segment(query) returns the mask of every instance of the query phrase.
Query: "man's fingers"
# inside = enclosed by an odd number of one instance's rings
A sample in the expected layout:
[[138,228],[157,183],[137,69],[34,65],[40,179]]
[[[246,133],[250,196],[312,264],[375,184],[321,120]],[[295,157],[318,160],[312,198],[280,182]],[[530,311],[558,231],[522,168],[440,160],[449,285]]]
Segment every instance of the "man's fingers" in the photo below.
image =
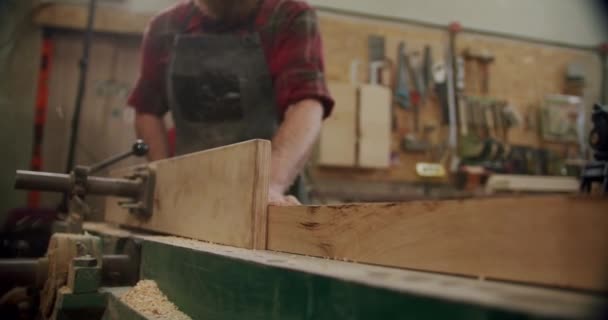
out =
[[294,196],[289,195],[285,197],[286,201],[288,204],[289,205],[301,205],[301,204],[298,199]]
[[270,199],[269,201],[269,205],[278,206],[286,206],[301,205],[301,204],[296,197],[292,196],[282,196],[282,197]]

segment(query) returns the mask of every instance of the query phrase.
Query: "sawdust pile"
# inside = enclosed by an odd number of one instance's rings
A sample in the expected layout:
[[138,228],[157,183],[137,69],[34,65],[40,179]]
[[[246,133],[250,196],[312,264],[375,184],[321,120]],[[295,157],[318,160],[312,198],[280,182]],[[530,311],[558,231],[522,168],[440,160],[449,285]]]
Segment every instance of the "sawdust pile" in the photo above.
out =
[[142,280],[134,287],[121,297],[121,301],[133,309],[142,314],[153,319],[186,320],[192,320],[189,316],[180,311],[159,289],[155,281],[149,280]]

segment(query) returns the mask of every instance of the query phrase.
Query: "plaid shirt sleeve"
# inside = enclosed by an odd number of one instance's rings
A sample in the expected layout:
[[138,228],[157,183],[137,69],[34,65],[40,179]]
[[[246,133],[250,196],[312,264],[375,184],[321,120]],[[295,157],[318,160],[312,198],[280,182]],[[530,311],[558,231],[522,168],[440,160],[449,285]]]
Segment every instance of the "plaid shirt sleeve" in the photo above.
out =
[[166,81],[165,77],[167,64],[168,49],[166,45],[166,39],[162,38],[161,26],[166,24],[167,16],[159,15],[151,21],[144,35],[141,50],[141,63],[140,74],[135,86],[128,99],[128,105],[134,107],[138,113],[146,113],[161,116],[165,114],[168,110],[168,106],[166,92]]
[[275,46],[271,56],[270,63],[275,85],[275,93],[279,110],[281,115],[293,104],[306,99],[316,99],[323,105],[325,117],[330,116],[334,103],[329,92],[325,81],[322,42],[315,11],[310,7],[293,14],[288,13],[284,16],[277,18],[280,22],[275,34]]

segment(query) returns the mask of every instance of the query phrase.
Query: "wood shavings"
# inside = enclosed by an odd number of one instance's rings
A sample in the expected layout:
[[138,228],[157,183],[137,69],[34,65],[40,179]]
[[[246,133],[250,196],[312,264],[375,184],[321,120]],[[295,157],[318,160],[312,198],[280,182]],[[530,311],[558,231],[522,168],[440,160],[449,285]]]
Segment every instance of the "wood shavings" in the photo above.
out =
[[142,280],[134,287],[121,297],[121,301],[136,311],[144,315],[153,319],[182,320],[192,320],[189,316],[180,311],[159,289],[155,281],[149,280]]

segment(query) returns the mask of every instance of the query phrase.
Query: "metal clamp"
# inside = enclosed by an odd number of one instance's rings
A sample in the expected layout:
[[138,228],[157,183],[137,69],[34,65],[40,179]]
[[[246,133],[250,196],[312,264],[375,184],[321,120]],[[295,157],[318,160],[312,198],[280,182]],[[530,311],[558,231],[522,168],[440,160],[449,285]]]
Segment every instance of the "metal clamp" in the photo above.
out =
[[146,167],[140,167],[135,169],[134,173],[124,177],[129,180],[137,181],[140,186],[138,197],[134,197],[127,201],[119,202],[119,205],[124,208],[129,210],[130,213],[139,217],[148,218],[152,215],[154,206],[154,194],[156,179],[153,169]]

